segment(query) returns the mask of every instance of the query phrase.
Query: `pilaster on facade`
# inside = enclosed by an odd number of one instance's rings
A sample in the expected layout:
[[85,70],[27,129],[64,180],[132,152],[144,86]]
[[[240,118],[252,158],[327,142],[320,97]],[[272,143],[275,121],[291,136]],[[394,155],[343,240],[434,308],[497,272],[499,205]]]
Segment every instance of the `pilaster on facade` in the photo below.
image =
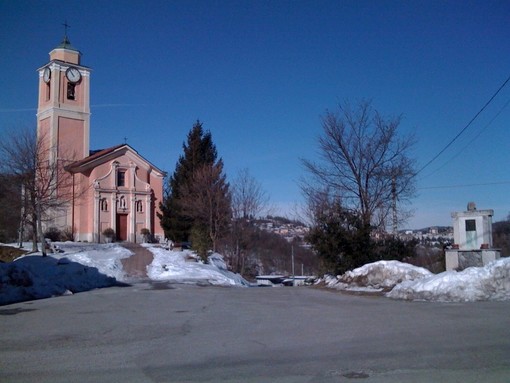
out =
[[151,221],[151,211],[153,211],[152,205],[152,201],[153,197],[151,192],[151,194],[146,195],[145,200],[145,227],[150,229],[152,234],[154,234],[153,231],[153,225]]
[[128,237],[130,242],[136,242],[136,206],[135,208],[136,202],[136,196],[131,189],[130,194],[130,209],[128,231]]
[[93,219],[93,227],[92,242],[96,243],[100,243],[100,238],[101,232],[100,234],[101,206],[100,202],[101,200],[101,194],[99,190],[99,183],[94,183],[94,203],[93,210],[94,214]]
[[111,203],[110,216],[109,220],[111,228],[113,229],[116,234],[117,232],[116,222],[117,206],[117,197],[116,193],[111,193],[110,196]]

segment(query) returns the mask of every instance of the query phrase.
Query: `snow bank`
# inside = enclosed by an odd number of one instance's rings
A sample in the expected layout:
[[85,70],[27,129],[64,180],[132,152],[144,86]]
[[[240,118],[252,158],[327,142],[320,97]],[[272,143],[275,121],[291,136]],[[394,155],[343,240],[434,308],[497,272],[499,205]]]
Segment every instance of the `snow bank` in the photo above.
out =
[[419,300],[450,302],[461,302],[487,300],[506,300],[510,299],[510,258],[504,258],[490,263],[484,267],[471,267],[460,272],[450,271],[424,278],[420,280],[404,282],[396,286],[387,296],[396,299]]
[[[43,257],[39,254],[21,257],[13,262],[0,265],[0,305],[90,290],[96,288],[116,285],[116,280],[124,280],[125,276],[120,259],[131,256],[132,252],[117,244],[95,244],[66,242],[55,244],[62,252]],[[342,290],[361,291],[390,291],[386,296],[395,299],[441,301],[510,300],[510,258],[504,258],[480,268],[471,267],[461,272],[452,271],[434,275],[425,269],[396,261],[381,261],[368,264],[337,277],[325,276],[324,281],[328,287]],[[216,253],[210,255],[208,264],[201,263],[192,251],[169,251],[159,247],[147,247],[154,255],[154,261],[146,268],[149,278],[155,280],[165,280],[183,283],[192,283],[228,286],[250,286],[248,282],[239,275],[229,272],[222,256]]]
[[396,261],[380,261],[368,264],[336,277],[330,277],[325,278],[326,286],[340,290],[363,291],[379,291],[388,290],[400,283],[404,281],[411,281],[432,275],[431,272],[423,268]]
[[117,244],[103,244],[64,242],[58,242],[51,245],[60,252],[50,254],[46,257],[42,257],[40,253],[35,253],[29,256],[22,256],[13,262],[0,265],[0,305],[29,300],[38,299],[86,291],[97,288],[113,286],[117,280],[123,280],[125,276],[120,259],[128,257],[133,253]]
[[165,280],[184,283],[202,283],[225,286],[250,286],[248,282],[238,274],[228,271],[222,256],[216,253],[212,254],[209,258],[209,264],[204,264],[197,261],[197,257],[193,252],[188,250],[180,251],[171,251],[158,247],[147,247],[154,255],[154,260],[147,268],[147,274],[151,280]]
[[445,302],[462,302],[488,300],[510,300],[510,258],[505,258],[492,262],[484,267],[472,267],[460,272],[452,271],[445,272],[435,275],[423,268],[396,261],[381,261],[368,264],[339,276],[325,276],[324,281],[327,287],[343,290],[354,291],[389,291],[385,296],[396,299],[434,301]]
[[105,244],[85,243],[66,242],[64,243],[57,243],[58,248],[65,252],[62,254],[51,254],[56,258],[64,256],[72,261],[80,263],[84,265],[97,268],[100,273],[113,277],[120,281],[124,281],[126,277],[122,266],[121,259],[130,257],[132,252],[116,243]]
[[110,277],[99,272],[97,268],[85,266],[76,262],[72,262],[66,258],[43,257],[35,255],[23,257],[13,262],[0,265],[0,305],[28,300],[45,298],[85,291],[96,288],[112,286],[116,284],[115,278]]
[[[21,257],[13,262],[0,265],[0,305],[85,291],[96,288],[114,286],[117,280],[122,281],[127,279],[120,260],[132,255],[131,251],[117,244],[101,244],[66,242],[53,244],[59,252],[49,254],[43,258],[40,253]],[[209,264],[200,263],[192,251],[173,252],[157,247],[147,247],[154,255],[154,260],[147,270],[149,278],[155,280],[167,280],[185,283],[202,283],[227,286],[249,286],[248,282],[239,275],[228,271],[222,256],[218,254],[212,254],[209,258]]]

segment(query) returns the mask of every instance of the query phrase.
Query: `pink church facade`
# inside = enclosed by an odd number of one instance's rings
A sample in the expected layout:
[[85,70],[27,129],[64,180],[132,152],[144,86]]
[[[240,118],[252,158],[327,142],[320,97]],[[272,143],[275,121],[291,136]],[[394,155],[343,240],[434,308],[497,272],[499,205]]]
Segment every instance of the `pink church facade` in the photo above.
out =
[[163,197],[163,173],[142,157],[132,148],[128,145],[124,144],[101,151],[65,167],[76,179],[74,183],[77,187],[76,196],[72,204],[71,212],[77,233],[81,239],[96,242],[105,240],[102,234],[106,228],[114,229],[118,241],[139,242],[143,240],[142,229],[148,229],[157,239],[162,240],[164,236],[156,214],[159,210],[158,206]]
[[72,230],[75,241],[102,242],[106,240],[103,234],[105,229],[114,229],[117,241],[140,242],[145,238],[141,233],[147,230],[158,240],[164,240],[164,233],[157,216],[159,205],[163,198],[163,186],[165,173],[143,157],[129,145],[123,144],[106,149],[93,151],[89,151],[90,127],[90,68],[80,65],[80,54],[65,37],[63,43],[50,52],[50,62],[39,69],[39,101],[37,117],[38,125],[38,136],[44,138],[47,147],[57,149],[48,151],[49,161],[62,161],[66,173],[62,176],[71,178],[66,191],[55,193],[70,196],[64,207],[52,212],[45,226],[55,226],[60,229]]

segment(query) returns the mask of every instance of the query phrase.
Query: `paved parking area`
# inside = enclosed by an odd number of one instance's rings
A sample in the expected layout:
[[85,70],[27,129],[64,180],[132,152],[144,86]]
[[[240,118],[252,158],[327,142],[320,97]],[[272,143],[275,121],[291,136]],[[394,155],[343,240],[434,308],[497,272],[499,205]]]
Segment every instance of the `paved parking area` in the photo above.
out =
[[117,287],[62,297],[0,307],[0,382],[291,382],[510,382],[510,302],[455,303],[451,304],[394,301],[381,297],[354,296],[311,288],[229,288],[141,283],[128,287]]

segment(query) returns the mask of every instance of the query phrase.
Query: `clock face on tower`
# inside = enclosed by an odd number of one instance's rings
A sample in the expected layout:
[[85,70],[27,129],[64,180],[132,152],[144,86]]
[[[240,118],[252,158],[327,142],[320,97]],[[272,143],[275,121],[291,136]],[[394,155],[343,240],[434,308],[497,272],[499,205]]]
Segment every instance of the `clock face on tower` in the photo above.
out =
[[81,74],[79,70],[75,67],[69,67],[66,72],[66,76],[69,82],[74,83],[78,83],[81,79]]
[[49,82],[51,78],[51,72],[49,68],[47,66],[44,70],[43,77],[43,79],[45,83],[49,83]]

